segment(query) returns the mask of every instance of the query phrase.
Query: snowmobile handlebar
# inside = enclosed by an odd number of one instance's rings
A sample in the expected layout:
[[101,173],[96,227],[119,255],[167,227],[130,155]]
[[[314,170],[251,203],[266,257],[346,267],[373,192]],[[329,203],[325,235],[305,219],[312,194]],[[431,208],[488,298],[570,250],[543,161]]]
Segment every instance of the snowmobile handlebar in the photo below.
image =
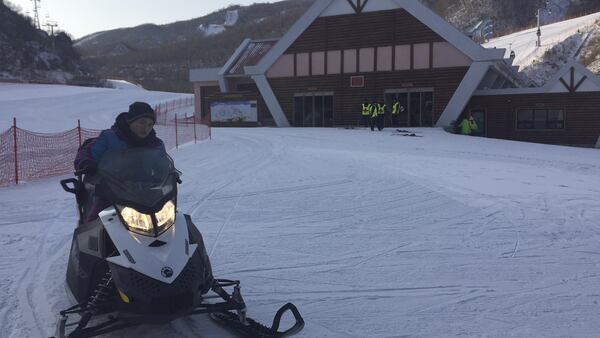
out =
[[[70,178],[70,179],[61,180],[60,183],[63,189],[67,192],[75,194],[81,189],[80,181],[74,178]],[[71,184],[74,186],[69,186],[69,184]]]

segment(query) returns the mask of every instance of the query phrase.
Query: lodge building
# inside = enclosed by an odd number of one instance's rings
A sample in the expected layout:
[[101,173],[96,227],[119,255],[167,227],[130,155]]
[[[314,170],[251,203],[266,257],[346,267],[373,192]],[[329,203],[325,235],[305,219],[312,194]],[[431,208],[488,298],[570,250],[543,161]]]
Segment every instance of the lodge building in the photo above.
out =
[[385,102],[389,108],[396,98],[405,109],[399,118],[403,127],[446,127],[470,113],[479,121],[481,135],[489,137],[558,144],[595,145],[600,135],[600,78],[576,62],[569,63],[542,87],[529,87],[510,59],[505,57],[506,49],[485,48],[470,39],[417,0],[317,0],[281,39],[244,40],[223,67],[191,70],[190,77],[195,93],[195,114],[210,116],[215,125],[306,127],[356,126],[359,122],[362,102]]

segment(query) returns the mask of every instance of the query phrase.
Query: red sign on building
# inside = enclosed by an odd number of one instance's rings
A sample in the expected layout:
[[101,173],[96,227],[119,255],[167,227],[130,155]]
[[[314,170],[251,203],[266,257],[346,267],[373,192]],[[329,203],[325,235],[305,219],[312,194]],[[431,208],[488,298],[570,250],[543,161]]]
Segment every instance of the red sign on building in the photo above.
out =
[[364,76],[351,76],[350,81],[351,82],[350,85],[352,88],[361,88],[365,86],[364,80]]

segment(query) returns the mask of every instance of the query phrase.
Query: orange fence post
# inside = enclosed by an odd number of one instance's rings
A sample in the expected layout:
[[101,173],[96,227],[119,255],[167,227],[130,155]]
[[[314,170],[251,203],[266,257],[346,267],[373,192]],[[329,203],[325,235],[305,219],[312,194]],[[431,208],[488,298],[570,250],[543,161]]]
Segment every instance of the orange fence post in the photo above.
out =
[[177,120],[177,114],[175,114],[175,132],[176,136],[175,134],[176,144],[176,149],[178,149],[178,128],[177,123],[178,125]]
[[79,142],[79,146],[81,146],[82,142],[81,130],[80,121],[78,118],[77,123],[78,136]]
[[196,126],[196,117],[195,112],[192,117],[193,119],[194,136],[195,145],[196,143],[197,145],[197,141]]
[[17,149],[18,151],[17,144],[17,132],[16,117],[13,117],[13,133],[14,151],[15,171],[15,184],[18,184],[19,180],[18,165],[18,158]]

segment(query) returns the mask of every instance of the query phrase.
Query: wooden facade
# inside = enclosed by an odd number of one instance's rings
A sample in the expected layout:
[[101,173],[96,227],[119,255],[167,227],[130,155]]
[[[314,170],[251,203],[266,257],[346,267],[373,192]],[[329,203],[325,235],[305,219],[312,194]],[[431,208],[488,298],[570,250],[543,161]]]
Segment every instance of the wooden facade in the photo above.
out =
[[[357,72],[326,75],[313,75],[310,68],[308,76],[298,76],[279,78],[270,78],[269,82],[288,120],[294,122],[294,112],[293,101],[294,95],[311,92],[332,92],[334,96],[334,125],[356,125],[360,119],[361,104],[365,100],[382,102],[385,90],[407,90],[423,88],[431,88],[433,92],[433,124],[438,119],[467,72],[469,67],[432,68],[432,46],[433,42],[444,42],[442,38],[403,9],[334,16],[317,18],[309,27],[288,49],[284,54],[295,56],[308,53],[309,57],[315,52],[341,50],[359,50],[363,48],[373,48],[375,53],[373,60],[373,72]],[[411,53],[411,70],[396,70],[394,61],[390,71],[377,71],[377,47],[408,45],[413,46],[417,44],[429,44],[430,48],[429,65],[428,69],[414,69],[413,53]],[[364,76],[365,86],[361,88],[351,88],[350,83],[350,76]],[[358,54],[356,67],[359,70],[360,53]],[[395,48],[392,48],[392,60],[395,59]],[[325,59],[325,68],[329,63]]]
[[364,100],[382,102],[385,90],[395,89],[408,90],[420,88],[433,88],[434,97],[433,104],[433,121],[437,121],[439,117],[466,73],[467,68],[454,68],[434,71],[429,70],[409,71],[361,73],[365,78],[365,88],[350,88],[350,77],[357,74],[347,74],[293,78],[269,79],[270,83],[289,121],[294,121],[294,112],[293,101],[294,95],[312,92],[334,92],[334,126],[358,125],[361,115],[361,106]]
[[[594,146],[600,136],[600,92],[576,92],[571,93],[516,94],[504,95],[473,96],[463,113],[463,117],[474,111],[483,111],[485,115],[485,136],[489,137],[539,143],[588,146]],[[517,119],[517,111],[527,109],[544,109],[564,111],[564,128],[556,129],[546,129],[524,130],[518,128]]]
[[315,20],[310,26],[289,48],[285,53],[296,53],[326,50],[335,50],[353,48],[361,48],[434,42],[441,42],[445,40],[403,9],[372,12],[364,13],[321,17]]

